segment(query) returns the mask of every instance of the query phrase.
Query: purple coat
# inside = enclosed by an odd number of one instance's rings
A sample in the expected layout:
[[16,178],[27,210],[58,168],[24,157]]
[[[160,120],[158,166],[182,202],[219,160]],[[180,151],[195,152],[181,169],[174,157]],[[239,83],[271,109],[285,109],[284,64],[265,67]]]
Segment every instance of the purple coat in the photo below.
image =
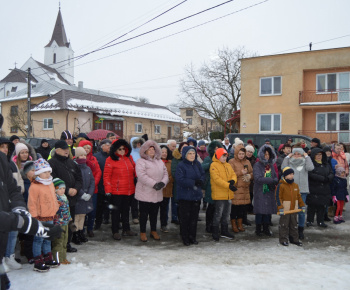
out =
[[[140,201],[147,202],[157,203],[163,200],[163,190],[156,191],[153,187],[156,183],[163,182],[165,185],[169,182],[168,173],[163,161],[161,159],[161,150],[158,144],[152,140],[148,140],[141,146],[140,151],[140,156],[141,158],[137,160],[136,165],[136,172],[138,180],[136,185],[135,198]],[[151,147],[155,147],[155,156],[152,160],[145,152]]]

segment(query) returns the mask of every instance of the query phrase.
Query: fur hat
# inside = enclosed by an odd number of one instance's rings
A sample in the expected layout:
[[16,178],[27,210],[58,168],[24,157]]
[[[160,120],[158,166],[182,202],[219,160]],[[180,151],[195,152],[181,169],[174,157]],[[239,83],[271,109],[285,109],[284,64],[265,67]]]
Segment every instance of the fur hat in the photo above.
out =
[[236,137],[234,141],[235,141],[234,145],[235,147],[241,144],[242,145],[244,145],[244,142],[238,137]]
[[16,144],[15,149],[16,155],[17,157],[22,150],[27,150],[29,153],[29,151],[28,147],[24,144],[19,142],[19,143]]
[[35,166],[34,161],[29,161],[25,162],[23,169],[20,170],[21,175],[23,179],[27,179],[27,176],[26,176],[29,171],[34,169],[35,171]]
[[255,151],[254,147],[250,145],[248,145],[245,147],[246,151],[250,151],[254,153]]
[[294,170],[290,167],[285,167],[282,172],[283,177],[285,177],[289,175],[290,174],[294,173]]
[[77,147],[75,150],[75,157],[78,158],[83,155],[87,155],[85,149],[82,147]]
[[45,159],[41,158],[37,159],[39,160],[34,161],[35,169],[35,175],[37,175],[37,176],[42,173],[47,172],[52,172],[52,169],[50,165]]
[[219,159],[222,157],[222,155],[227,154],[228,154],[226,150],[223,148],[218,148],[215,153],[218,160]]
[[56,189],[56,190],[60,188],[66,187],[65,183],[62,179],[58,178],[54,178],[56,179],[53,179],[53,183]]

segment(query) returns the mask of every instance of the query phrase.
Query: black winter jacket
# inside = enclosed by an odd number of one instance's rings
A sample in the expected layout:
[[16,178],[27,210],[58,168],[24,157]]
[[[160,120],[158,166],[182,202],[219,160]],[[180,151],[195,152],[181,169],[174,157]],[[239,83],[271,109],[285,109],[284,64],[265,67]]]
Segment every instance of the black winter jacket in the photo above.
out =
[[[327,160],[326,154],[319,148],[314,148],[311,152],[310,156],[314,165],[315,169],[308,173],[310,194],[307,197],[306,203],[309,205],[313,205],[317,206],[326,205],[329,203],[331,196],[331,191],[330,184],[332,183],[334,176],[332,169]],[[315,155],[318,153],[322,153],[322,164],[317,163],[315,160]]]
[[94,155],[96,158],[99,164],[100,168],[102,172],[102,175],[100,181],[98,185],[98,193],[103,194],[105,194],[103,179],[104,168],[105,166],[106,160],[109,156],[109,154],[105,152],[101,151]]
[[74,188],[77,190],[78,194],[82,187],[82,175],[81,171],[76,163],[68,157],[64,157],[57,154],[53,154],[55,155],[48,161],[52,169],[52,174],[53,178],[58,178],[62,179],[65,183],[66,189],[65,193],[69,201],[70,206],[76,206],[77,195],[73,196],[68,195],[69,188]]

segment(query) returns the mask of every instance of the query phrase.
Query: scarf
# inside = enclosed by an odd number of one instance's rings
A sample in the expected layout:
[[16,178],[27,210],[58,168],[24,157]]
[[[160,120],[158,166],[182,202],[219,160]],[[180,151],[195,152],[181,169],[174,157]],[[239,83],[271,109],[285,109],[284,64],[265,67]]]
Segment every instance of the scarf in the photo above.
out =
[[86,164],[87,162],[87,160],[85,159],[81,159],[79,158],[75,160],[77,164]]
[[305,158],[301,157],[303,158],[292,158],[294,157],[290,158],[290,164],[293,169],[295,169],[300,172],[303,168],[305,164]]
[[167,162],[169,161],[165,159],[161,159],[165,165]]
[[[269,165],[265,167],[265,173],[264,177],[267,178],[272,178],[272,174],[270,166]],[[263,192],[264,194],[270,192],[270,190],[268,184],[263,184]]]
[[45,184],[43,185],[48,185],[52,184],[52,181],[53,179],[51,175],[48,179],[43,179],[38,176],[36,176],[35,180],[40,183]]

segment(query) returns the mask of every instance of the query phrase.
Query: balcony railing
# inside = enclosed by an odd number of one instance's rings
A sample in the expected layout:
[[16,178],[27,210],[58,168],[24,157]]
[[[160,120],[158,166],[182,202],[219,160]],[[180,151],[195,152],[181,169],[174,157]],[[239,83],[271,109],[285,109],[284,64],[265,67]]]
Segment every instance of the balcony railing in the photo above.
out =
[[321,143],[326,143],[328,144],[341,142],[346,144],[350,144],[350,130],[334,131],[326,131],[306,130],[300,130],[299,129],[298,134],[308,136],[312,138],[317,138],[321,140]]
[[310,90],[300,91],[299,94],[299,104],[304,103],[325,102],[342,102],[340,101],[346,102],[346,101],[350,102],[350,89],[341,89],[339,90],[322,90],[324,91]]

